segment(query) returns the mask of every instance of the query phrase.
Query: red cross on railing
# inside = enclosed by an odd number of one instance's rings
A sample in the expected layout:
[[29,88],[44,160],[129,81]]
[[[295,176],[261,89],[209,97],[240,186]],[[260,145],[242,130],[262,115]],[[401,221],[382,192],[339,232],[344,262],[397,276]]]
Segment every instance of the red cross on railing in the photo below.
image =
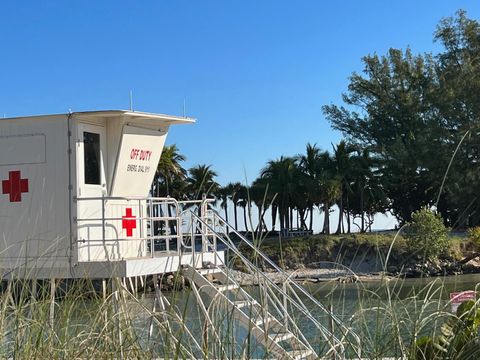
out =
[[28,193],[28,179],[21,179],[21,174],[19,170],[9,171],[9,180],[2,180],[2,190],[3,194],[9,194],[10,202],[20,202],[22,193]]
[[132,208],[126,208],[126,215],[122,217],[122,229],[126,229],[127,238],[133,236],[133,231],[136,227],[136,217],[132,215]]

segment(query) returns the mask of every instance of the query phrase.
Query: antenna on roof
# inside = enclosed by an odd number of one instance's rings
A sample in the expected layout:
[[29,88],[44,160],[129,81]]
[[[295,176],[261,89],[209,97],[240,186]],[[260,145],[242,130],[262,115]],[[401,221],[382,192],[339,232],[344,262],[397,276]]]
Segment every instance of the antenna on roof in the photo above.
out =
[[133,111],[133,93],[131,89],[130,91],[130,111],[134,112]]
[[186,101],[184,97],[183,102],[183,117],[186,117]]

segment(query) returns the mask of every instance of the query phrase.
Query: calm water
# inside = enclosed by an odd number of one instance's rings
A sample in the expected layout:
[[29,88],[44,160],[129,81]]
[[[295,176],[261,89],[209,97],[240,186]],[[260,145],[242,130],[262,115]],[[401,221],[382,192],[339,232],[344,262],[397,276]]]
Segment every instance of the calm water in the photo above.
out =
[[[474,290],[480,282],[480,275],[473,274],[454,277],[395,280],[387,283],[375,282],[368,282],[352,284],[325,283],[315,284],[309,283],[303,285],[326,307],[331,307],[341,322],[354,331],[361,339],[363,355],[369,356],[387,356],[400,355],[397,348],[400,341],[407,345],[412,341],[411,336],[415,327],[420,334],[431,332],[433,328],[438,327],[443,318],[436,316],[437,321],[426,321],[429,315],[451,310],[448,303],[449,293],[466,290]],[[183,312],[189,328],[201,338],[203,319],[196,305],[193,294],[189,291],[166,294],[177,306]],[[326,343],[312,322],[295,309],[289,309],[289,314],[295,318],[297,324],[306,338],[322,353]],[[306,299],[302,299],[313,315],[329,329],[331,325],[330,317],[322,310]],[[236,334],[238,343],[244,344],[246,335],[245,331],[239,330]],[[258,299],[259,291],[258,287],[248,287],[247,290]],[[342,333],[338,326],[334,326],[335,335],[340,338]],[[153,302],[153,295],[148,295],[143,300],[148,303]],[[263,356],[260,349],[254,352],[254,356]]]

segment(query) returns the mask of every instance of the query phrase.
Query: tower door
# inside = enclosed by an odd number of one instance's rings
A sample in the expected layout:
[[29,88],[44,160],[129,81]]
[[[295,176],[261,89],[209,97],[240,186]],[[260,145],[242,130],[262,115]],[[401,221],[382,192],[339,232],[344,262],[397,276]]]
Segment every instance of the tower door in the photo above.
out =
[[[77,195],[79,199],[77,202],[77,216],[79,261],[88,261],[105,260],[106,256],[105,252],[108,252],[103,241],[104,227],[101,220],[103,209],[101,196],[107,195],[105,170],[107,157],[106,154],[106,132],[105,127],[91,124],[79,123],[78,130],[77,155],[77,185],[78,183]],[[92,199],[86,200],[82,200],[82,198],[98,198],[98,200]]]

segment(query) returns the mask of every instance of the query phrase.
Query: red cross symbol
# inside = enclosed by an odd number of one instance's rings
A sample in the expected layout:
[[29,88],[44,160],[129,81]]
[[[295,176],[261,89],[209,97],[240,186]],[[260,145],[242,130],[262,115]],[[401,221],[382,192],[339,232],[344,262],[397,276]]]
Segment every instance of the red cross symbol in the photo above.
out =
[[131,237],[133,235],[133,231],[136,227],[136,217],[132,215],[132,208],[126,208],[126,215],[122,217],[122,229],[126,229],[126,231],[127,237]]
[[10,202],[20,202],[22,193],[28,193],[28,179],[21,179],[21,174],[19,170],[9,171],[9,180],[2,180],[2,190],[3,194],[9,194]]

